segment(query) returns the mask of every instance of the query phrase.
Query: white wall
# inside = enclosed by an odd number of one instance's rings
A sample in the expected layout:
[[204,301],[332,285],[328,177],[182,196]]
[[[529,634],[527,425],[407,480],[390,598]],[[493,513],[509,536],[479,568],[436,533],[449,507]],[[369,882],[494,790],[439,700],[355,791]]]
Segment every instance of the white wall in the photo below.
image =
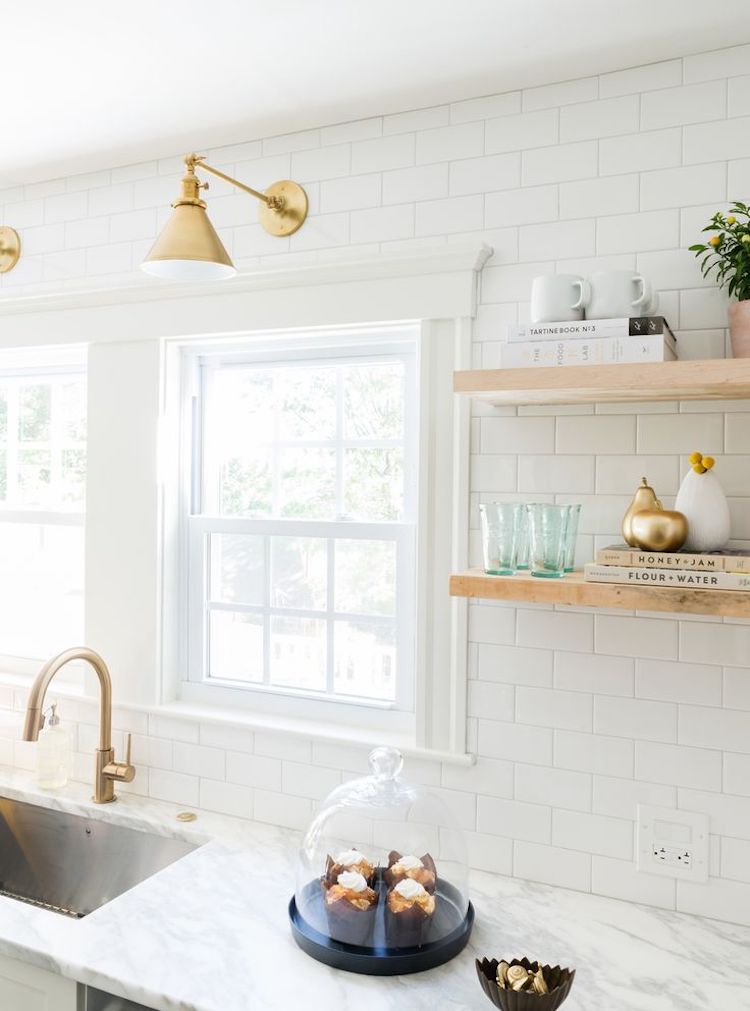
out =
[[[497,250],[484,275],[473,345],[476,366],[496,366],[505,323],[526,318],[530,278],[549,269],[589,272],[599,266],[638,267],[661,289],[663,310],[677,331],[681,357],[702,358],[726,354],[726,299],[702,279],[688,247],[712,212],[730,197],[750,197],[750,45],[518,92],[250,142],[208,153],[213,163],[256,185],[289,176],[305,183],[313,213],[301,232],[287,240],[272,239],[260,230],[253,201],[211,180],[210,212],[240,267],[483,238]],[[472,606],[468,738],[480,757],[470,770],[423,760],[410,762],[412,775],[441,789],[469,835],[473,866],[750,924],[750,627],[744,622],[478,604]],[[671,404],[550,409],[476,409],[473,425],[472,507],[501,495],[583,501],[580,561],[617,537],[619,519],[642,472],[669,502],[692,449],[717,456],[717,472],[731,497],[734,536],[750,547],[750,412],[746,404]],[[305,824],[319,796],[366,765],[363,748],[136,713],[119,713],[118,727],[136,731],[137,789],[160,798],[292,826]],[[176,193],[180,160],[176,158],[0,192],[1,220],[20,229],[26,254],[16,270],[0,279],[0,297],[71,287],[87,278],[119,280],[137,268]],[[633,821],[638,800],[706,812],[712,817],[710,885],[682,884],[633,872]],[[89,779],[95,715],[90,706],[66,707],[78,726],[79,777]],[[28,751],[14,737],[19,714],[0,712],[0,760],[28,763]],[[6,689],[0,697],[7,710],[20,709],[25,693]]]

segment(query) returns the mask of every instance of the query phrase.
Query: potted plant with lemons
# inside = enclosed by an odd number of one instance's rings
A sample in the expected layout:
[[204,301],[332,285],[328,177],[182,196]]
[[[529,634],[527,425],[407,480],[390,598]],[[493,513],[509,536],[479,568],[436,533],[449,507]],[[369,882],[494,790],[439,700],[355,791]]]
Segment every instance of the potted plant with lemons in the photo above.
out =
[[698,243],[688,247],[701,261],[701,271],[704,277],[714,277],[720,287],[725,289],[734,300],[729,305],[729,326],[733,358],[750,357],[750,206],[736,200],[728,212],[716,212],[702,232],[715,232],[705,243]]

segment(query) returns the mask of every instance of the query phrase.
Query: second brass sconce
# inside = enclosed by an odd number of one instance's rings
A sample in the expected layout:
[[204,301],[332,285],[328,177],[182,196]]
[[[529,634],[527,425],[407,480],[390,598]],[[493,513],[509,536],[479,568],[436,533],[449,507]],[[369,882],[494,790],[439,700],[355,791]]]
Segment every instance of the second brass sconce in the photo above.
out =
[[208,189],[208,183],[201,183],[196,175],[196,169],[201,169],[226,181],[261,201],[259,216],[260,223],[269,234],[281,237],[290,235],[297,231],[306,219],[308,207],[307,195],[300,185],[290,180],[275,182],[263,192],[257,191],[207,164],[202,156],[190,154],[185,157],[186,172],[181,181],[181,195],[172,203],[173,213],[142,264],[142,270],[166,280],[209,280],[229,277],[236,273],[236,269],[206,213],[206,202],[200,198],[200,189]]
[[21,242],[18,233],[12,228],[8,226],[0,226],[0,274],[9,272],[17,263],[21,254]]

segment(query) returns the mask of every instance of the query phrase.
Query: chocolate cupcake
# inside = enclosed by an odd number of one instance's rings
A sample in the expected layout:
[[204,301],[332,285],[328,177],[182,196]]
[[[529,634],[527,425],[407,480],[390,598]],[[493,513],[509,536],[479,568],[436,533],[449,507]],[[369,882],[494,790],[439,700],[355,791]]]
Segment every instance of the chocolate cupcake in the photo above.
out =
[[376,874],[376,867],[360,852],[353,848],[339,853],[334,857],[328,856],[326,866],[325,877],[328,887],[337,883],[339,875],[345,872],[352,872],[360,874],[364,877],[369,887],[373,887]]
[[368,886],[365,878],[362,874],[351,871],[343,871],[338,877],[336,883],[328,886],[325,877],[322,882],[324,893],[324,902],[329,930],[329,934],[332,939],[353,945],[364,946],[368,944],[373,930],[378,901],[378,894]]
[[385,912],[386,942],[389,948],[417,947],[422,945],[427,938],[436,906],[436,899],[418,881],[406,878],[396,883],[387,895]]
[[384,873],[384,878],[389,888],[393,888],[399,881],[410,879],[419,883],[432,895],[435,891],[437,880],[436,866],[433,859],[428,853],[420,858],[411,854],[403,855],[395,851],[390,851],[388,861],[388,867]]

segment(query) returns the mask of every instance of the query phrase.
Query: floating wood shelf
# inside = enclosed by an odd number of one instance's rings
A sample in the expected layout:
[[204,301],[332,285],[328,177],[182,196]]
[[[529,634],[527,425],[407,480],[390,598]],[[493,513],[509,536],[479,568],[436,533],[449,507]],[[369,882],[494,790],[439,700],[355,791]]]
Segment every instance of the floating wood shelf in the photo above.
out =
[[640,364],[626,364],[459,371],[454,374],[454,392],[499,405],[548,404],[584,404],[604,402],[741,399],[750,397],[750,359],[716,359],[703,361],[682,361]]
[[525,572],[510,576],[487,575],[479,568],[450,576],[450,594],[456,596],[515,601],[521,603],[552,604],[648,611],[677,612],[744,618],[750,618],[750,592],[741,591],[694,589],[586,582],[581,571],[577,570],[558,579],[536,578]]

